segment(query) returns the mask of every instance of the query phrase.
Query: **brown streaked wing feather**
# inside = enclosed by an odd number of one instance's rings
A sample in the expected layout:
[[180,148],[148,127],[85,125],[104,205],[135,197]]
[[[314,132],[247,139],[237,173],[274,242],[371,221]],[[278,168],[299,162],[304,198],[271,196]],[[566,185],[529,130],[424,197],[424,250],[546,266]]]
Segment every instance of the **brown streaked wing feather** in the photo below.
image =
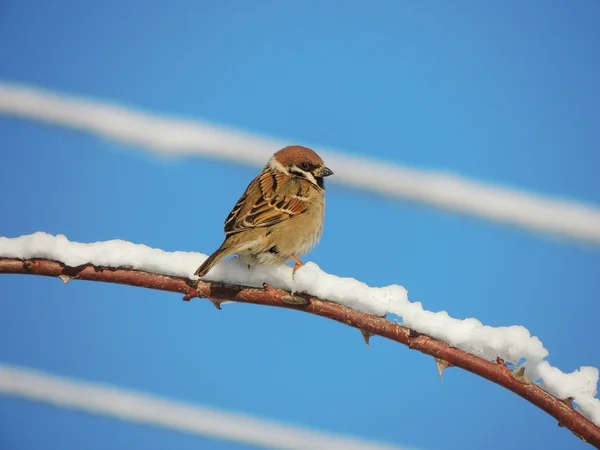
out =
[[225,225],[225,233],[229,235],[257,227],[271,226],[303,213],[307,207],[306,201],[302,198],[305,191],[299,188],[296,192],[286,193],[284,187],[287,176],[280,172],[273,170],[265,170],[255,179],[251,183],[226,220]]
[[281,172],[275,170],[269,169],[270,170],[265,170],[259,174],[258,178],[258,182],[260,189],[261,193],[265,198],[269,198],[275,195],[281,188],[285,182],[287,176]]
[[237,217],[244,205],[245,201],[248,196],[248,192],[250,189],[250,185],[246,191],[238,201],[232,210],[227,217],[225,221],[224,228],[226,234],[230,232],[234,228],[237,221]]

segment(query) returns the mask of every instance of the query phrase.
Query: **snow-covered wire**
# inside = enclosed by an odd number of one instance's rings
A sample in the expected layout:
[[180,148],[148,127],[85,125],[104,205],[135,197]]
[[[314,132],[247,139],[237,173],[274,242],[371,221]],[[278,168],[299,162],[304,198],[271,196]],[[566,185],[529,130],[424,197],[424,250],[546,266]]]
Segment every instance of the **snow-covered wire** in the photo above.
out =
[[295,450],[409,450],[408,448],[371,442],[357,438],[319,432],[256,417],[218,410],[106,385],[75,380],[8,364],[0,363],[0,395],[2,394],[57,406],[155,426],[217,439],[259,446],[265,448]]
[[[396,197],[528,229],[532,231],[569,238],[596,245],[600,245],[600,207],[572,200],[548,197],[524,191],[486,183],[447,173],[423,170],[386,162],[317,149],[336,174],[331,180],[356,188]],[[289,143],[195,120],[163,116],[119,105],[49,91],[30,86],[0,81],[0,113],[48,123],[88,132],[153,151],[162,155],[200,155],[253,165],[263,165],[272,153]]]

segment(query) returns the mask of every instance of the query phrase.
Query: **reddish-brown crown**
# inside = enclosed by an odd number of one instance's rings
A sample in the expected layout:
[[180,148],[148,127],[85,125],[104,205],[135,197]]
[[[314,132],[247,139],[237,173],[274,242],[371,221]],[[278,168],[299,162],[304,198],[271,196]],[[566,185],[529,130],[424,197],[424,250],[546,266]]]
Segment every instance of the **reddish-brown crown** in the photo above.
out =
[[274,158],[283,166],[287,168],[294,164],[298,165],[301,163],[306,162],[316,167],[320,167],[324,165],[322,158],[310,148],[295,145],[286,147],[280,150],[274,154]]

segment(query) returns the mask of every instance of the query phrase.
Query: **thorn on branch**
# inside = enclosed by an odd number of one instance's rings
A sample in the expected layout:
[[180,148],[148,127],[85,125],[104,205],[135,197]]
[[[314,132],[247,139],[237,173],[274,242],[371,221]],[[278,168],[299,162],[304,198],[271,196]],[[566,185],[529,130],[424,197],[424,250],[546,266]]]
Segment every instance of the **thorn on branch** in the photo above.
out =
[[585,443],[589,442],[582,436],[583,435],[576,433],[578,432],[572,431],[572,433],[582,441]]
[[[582,435],[572,430],[570,431],[578,438],[582,441],[586,443],[588,442]],[[559,422],[557,425],[562,428],[567,426]],[[569,400],[567,399],[563,400],[560,401],[562,401]]]
[[532,384],[532,382],[525,374],[525,368],[526,367],[522,366],[510,372],[510,374],[513,378],[522,383],[527,384]]
[[214,305],[217,310],[222,310],[221,305],[225,301],[209,298],[207,299]]
[[449,362],[439,358],[434,358],[436,363],[437,368],[440,381],[443,381],[443,372],[446,368],[453,367],[453,364],[449,363]]
[[370,337],[373,336],[373,333],[360,329],[362,335],[365,343],[369,348],[371,348],[370,343]]
[[568,397],[564,399],[560,399],[562,402],[566,404],[569,408],[574,409],[573,403],[574,399],[574,397]]
[[68,283],[72,278],[67,275],[63,274],[62,274],[57,277],[64,283],[62,284],[64,284]]

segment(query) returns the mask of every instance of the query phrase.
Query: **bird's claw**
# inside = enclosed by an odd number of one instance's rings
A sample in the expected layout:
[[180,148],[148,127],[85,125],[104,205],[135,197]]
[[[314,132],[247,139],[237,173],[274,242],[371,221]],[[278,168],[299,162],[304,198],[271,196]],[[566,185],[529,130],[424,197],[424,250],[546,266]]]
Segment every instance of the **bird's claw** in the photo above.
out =
[[294,279],[295,274],[298,269],[304,265],[301,260],[296,257],[295,255],[291,255],[290,258],[291,259],[294,261],[295,265],[293,268],[292,273],[292,279]]

